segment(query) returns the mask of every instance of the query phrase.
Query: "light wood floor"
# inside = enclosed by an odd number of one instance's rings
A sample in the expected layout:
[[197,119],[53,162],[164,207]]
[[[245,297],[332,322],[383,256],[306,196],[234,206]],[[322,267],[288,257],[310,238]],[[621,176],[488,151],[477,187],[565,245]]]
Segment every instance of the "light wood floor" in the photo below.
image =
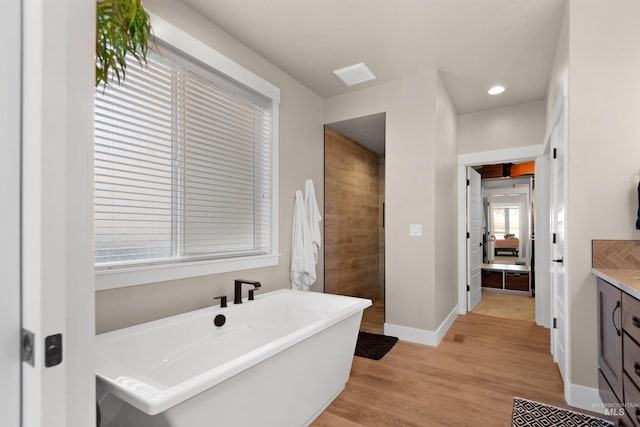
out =
[[328,407],[311,426],[318,427],[391,426],[510,426],[513,396],[520,397],[567,408],[563,398],[563,387],[560,375],[549,351],[549,331],[529,321],[499,319],[470,313],[458,317],[439,346],[431,347],[401,341],[379,362],[355,356],[350,379],[341,395]]
[[524,296],[487,292],[483,292],[481,301],[472,311],[472,313],[507,319],[523,320],[527,320],[531,322],[535,322],[535,298]]

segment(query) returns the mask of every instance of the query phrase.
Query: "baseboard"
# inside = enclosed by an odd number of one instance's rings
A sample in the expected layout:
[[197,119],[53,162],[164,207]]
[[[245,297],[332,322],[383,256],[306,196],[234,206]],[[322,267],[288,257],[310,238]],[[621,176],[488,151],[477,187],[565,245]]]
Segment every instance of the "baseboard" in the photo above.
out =
[[426,330],[422,329],[388,323],[384,323],[384,334],[397,337],[402,340],[408,341],[425,345],[434,346],[438,346],[457,317],[458,313],[458,307],[457,304],[445,319],[435,331]]
[[591,388],[569,383],[568,386],[566,399],[568,404],[574,407],[602,414],[604,414],[604,405],[601,399],[597,388]]

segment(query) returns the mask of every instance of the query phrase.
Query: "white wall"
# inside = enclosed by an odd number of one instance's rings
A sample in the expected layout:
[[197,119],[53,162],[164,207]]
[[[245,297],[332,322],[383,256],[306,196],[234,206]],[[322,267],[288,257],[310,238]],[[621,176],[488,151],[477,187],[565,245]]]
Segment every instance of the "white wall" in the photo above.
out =
[[[570,73],[569,87],[568,210],[567,230],[570,318],[569,354],[571,365],[569,376],[571,383],[593,388],[597,387],[597,358],[596,281],[591,272],[591,239],[640,239],[640,232],[635,229],[636,211],[638,207],[637,192],[640,168],[640,46],[640,2],[633,0],[620,0],[613,2],[594,0],[571,0],[569,6],[569,51],[566,50],[566,41],[561,38],[554,71],[566,69],[567,55]],[[559,78],[552,76],[551,83],[557,82]]]
[[[445,93],[444,86],[438,87],[438,77],[435,70],[426,74],[326,99],[324,106],[324,122],[330,123],[386,111],[386,162],[385,166],[386,218],[386,280],[386,323],[430,331],[434,331],[439,324],[439,312],[449,313],[455,306],[455,297],[451,300],[450,295],[455,295],[456,274],[445,265],[442,277],[450,277],[453,290],[442,291],[442,300],[436,298],[436,262],[437,234],[436,201],[439,194],[449,194],[451,182],[456,183],[455,168],[451,167],[452,150],[455,145],[453,128],[455,121],[453,108]],[[423,237],[409,237],[409,224],[422,224]],[[436,142],[436,122],[442,124],[441,138]],[[441,108],[438,120],[436,115],[438,100]],[[442,164],[438,158],[439,151],[443,156]],[[438,180],[435,170],[441,171]],[[447,242],[454,241],[447,235]]]
[[[305,178],[313,179],[320,208],[323,212],[324,186],[322,99],[284,72],[237,41],[182,3],[169,0],[145,0],[145,6],[149,11],[170,22],[281,89],[280,120],[279,126],[280,138],[279,206],[280,218],[279,224],[280,260],[279,266],[185,279],[96,292],[96,328],[99,333],[215,304],[212,296],[224,294],[231,296],[233,292],[233,280],[237,278],[262,281],[262,292],[289,287],[289,274],[294,190],[303,188]],[[324,286],[324,261],[322,249],[318,265],[318,279],[312,290],[322,291]]]
[[461,115],[458,118],[458,153],[470,153],[541,144],[543,143],[546,128],[545,121],[546,104],[545,100],[525,103]]
[[435,239],[437,247],[435,254],[436,317],[436,325],[441,324],[457,303],[458,296],[457,281],[457,208],[457,172],[458,134],[458,116],[454,105],[439,73],[437,77],[436,98],[436,128],[435,138],[436,150],[435,171],[436,197],[435,201],[436,213]]
[[561,93],[564,79],[569,73],[569,51],[570,5],[570,1],[566,1],[564,15],[558,40],[553,64],[552,65],[546,99],[545,128],[551,123],[556,102],[558,97]]

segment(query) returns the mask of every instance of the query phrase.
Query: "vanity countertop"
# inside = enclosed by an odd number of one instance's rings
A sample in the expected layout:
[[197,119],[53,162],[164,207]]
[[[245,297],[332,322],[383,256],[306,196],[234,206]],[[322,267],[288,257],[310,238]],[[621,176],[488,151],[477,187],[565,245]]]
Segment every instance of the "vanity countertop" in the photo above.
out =
[[612,284],[621,290],[637,299],[640,299],[640,270],[636,269],[615,269],[593,268],[592,271],[596,276]]

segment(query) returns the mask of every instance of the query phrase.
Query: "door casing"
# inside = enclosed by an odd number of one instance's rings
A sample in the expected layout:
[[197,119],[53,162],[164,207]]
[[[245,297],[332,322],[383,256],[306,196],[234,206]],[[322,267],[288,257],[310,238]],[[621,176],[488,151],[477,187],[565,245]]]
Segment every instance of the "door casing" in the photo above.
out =
[[3,62],[0,78],[0,134],[2,138],[0,145],[0,198],[2,205],[0,212],[0,234],[2,241],[0,248],[0,271],[2,271],[2,298],[0,298],[0,379],[0,411],[3,426],[12,427],[20,427],[21,387],[20,333],[21,327],[21,284],[20,280],[21,248],[20,223],[21,127],[21,4],[21,0],[8,0],[3,3],[3,10],[0,16],[0,46],[2,46]]

